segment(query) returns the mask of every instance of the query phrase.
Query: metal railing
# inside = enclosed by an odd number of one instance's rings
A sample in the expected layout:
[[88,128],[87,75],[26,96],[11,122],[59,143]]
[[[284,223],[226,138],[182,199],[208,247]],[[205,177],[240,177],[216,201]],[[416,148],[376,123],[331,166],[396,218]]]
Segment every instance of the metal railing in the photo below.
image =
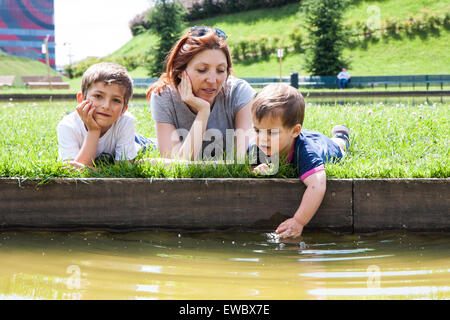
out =
[[[351,78],[348,84],[347,88],[365,88],[369,87],[373,88],[383,86],[387,89],[390,86],[398,86],[400,89],[402,86],[411,87],[414,89],[418,86],[425,86],[428,91],[430,86],[437,85],[442,90],[450,84],[450,75],[403,75],[399,76],[355,76]],[[295,72],[288,77],[259,77],[246,77],[241,79],[246,80],[249,84],[255,87],[263,87],[271,83],[276,83],[280,82],[287,83],[296,88],[302,87],[305,88],[337,88],[336,76],[300,76]],[[134,87],[147,87],[151,84],[157,81],[158,78],[134,78]]]

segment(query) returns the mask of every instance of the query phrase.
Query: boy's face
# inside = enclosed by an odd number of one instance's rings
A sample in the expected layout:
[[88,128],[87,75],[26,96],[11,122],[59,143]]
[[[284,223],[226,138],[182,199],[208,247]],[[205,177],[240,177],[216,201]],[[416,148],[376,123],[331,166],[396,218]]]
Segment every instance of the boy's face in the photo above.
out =
[[301,125],[297,124],[291,128],[283,126],[282,118],[278,117],[267,116],[258,121],[254,116],[253,119],[254,128],[256,135],[256,143],[260,150],[262,150],[266,155],[271,156],[278,153],[281,156],[287,156],[291,149],[293,141],[297,137],[301,130]]
[[80,103],[84,100],[91,100],[95,109],[93,116],[94,119],[102,129],[103,132],[109,129],[129,107],[124,105],[124,91],[117,83],[105,84],[102,80],[91,85],[88,90],[85,99],[81,93],[78,93],[78,102]]

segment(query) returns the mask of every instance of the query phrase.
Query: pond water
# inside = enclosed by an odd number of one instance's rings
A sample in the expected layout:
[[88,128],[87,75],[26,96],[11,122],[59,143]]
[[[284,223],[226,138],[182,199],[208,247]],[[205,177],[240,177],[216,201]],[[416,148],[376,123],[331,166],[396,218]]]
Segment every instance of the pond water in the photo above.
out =
[[13,232],[0,232],[0,299],[225,299],[284,299],[450,299],[450,236],[442,234],[385,233],[376,235],[340,235],[329,233],[307,233],[299,240],[281,241],[272,233],[243,232],[194,232],[148,231],[126,233],[92,232]]

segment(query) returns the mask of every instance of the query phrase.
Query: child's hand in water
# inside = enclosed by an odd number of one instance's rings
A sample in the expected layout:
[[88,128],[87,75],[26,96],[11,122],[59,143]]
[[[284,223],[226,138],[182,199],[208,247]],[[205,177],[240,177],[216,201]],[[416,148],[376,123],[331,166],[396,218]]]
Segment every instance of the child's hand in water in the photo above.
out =
[[280,238],[294,238],[299,236],[303,233],[302,232],[304,226],[299,223],[294,219],[296,218],[289,218],[282,223],[278,226],[275,232],[280,235]]

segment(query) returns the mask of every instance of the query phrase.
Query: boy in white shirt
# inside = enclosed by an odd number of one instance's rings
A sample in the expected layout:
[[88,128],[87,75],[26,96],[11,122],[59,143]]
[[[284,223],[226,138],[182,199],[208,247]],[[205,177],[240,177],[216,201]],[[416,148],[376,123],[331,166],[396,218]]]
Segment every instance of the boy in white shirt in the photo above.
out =
[[75,111],[64,117],[57,126],[57,133],[59,148],[59,159],[76,168],[89,167],[94,168],[96,159],[108,158],[114,162],[132,160],[137,156],[139,150],[151,141],[147,138],[134,133],[134,118],[127,112],[128,104],[133,92],[132,80],[125,67],[112,63],[100,63],[92,66],[85,71],[82,78],[82,91],[77,94],[78,104]]

